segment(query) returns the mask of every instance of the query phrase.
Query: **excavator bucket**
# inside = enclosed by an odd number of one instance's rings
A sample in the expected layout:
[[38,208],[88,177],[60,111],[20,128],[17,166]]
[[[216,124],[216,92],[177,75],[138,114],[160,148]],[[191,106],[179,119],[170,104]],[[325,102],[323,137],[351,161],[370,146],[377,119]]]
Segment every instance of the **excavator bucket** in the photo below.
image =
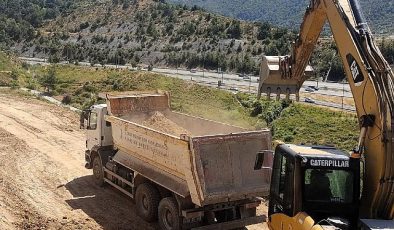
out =
[[[276,99],[279,100],[281,94],[285,94],[287,99],[289,99],[291,94],[296,95],[296,100],[299,101],[299,91],[303,83],[296,79],[291,78],[291,74],[290,59],[288,56],[263,56],[262,61],[260,72],[260,76],[258,92],[258,99],[260,99],[262,93],[266,94],[268,99],[270,99],[272,94],[276,94]],[[305,71],[306,79],[313,75],[313,69],[311,66],[307,66]]]

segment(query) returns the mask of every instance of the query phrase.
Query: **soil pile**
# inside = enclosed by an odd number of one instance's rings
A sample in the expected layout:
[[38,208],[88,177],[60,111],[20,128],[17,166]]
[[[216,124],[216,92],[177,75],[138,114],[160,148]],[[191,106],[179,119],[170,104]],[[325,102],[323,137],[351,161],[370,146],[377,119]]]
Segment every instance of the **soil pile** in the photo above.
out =
[[147,223],[136,215],[134,205],[128,198],[109,186],[103,188],[96,186],[91,175],[93,171],[84,168],[85,135],[78,125],[78,114],[57,106],[34,99],[6,93],[0,89],[0,229],[14,230],[25,229],[63,229],[67,230],[82,229],[132,229],[157,230],[156,225]]
[[143,122],[143,125],[148,127],[159,131],[165,133],[177,136],[180,136],[181,134],[192,135],[189,131],[178,125],[176,123],[165,117],[165,115],[160,112],[154,112],[152,116],[147,119]]

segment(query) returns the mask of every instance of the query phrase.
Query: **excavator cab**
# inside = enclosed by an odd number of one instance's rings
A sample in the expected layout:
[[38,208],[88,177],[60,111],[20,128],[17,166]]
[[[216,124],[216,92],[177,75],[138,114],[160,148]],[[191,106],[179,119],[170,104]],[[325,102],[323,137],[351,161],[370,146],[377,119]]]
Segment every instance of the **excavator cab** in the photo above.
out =
[[276,214],[284,214],[293,218],[297,213],[304,212],[311,216],[316,223],[331,225],[335,225],[341,229],[352,229],[352,227],[357,225],[359,201],[360,197],[360,160],[351,158],[346,153],[330,147],[323,147],[317,146],[313,147],[282,144],[276,147],[273,165],[271,182],[269,206],[269,218]]

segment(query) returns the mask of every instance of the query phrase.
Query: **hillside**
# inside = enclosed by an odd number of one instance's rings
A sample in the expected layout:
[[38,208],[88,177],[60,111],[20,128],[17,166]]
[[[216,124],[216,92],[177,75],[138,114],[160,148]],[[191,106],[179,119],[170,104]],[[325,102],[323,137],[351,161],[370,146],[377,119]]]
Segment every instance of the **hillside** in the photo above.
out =
[[[260,21],[267,21],[275,25],[288,27],[298,29],[300,22],[301,24],[302,17],[309,2],[309,0],[279,0],[275,1],[269,0],[243,0],[245,1],[235,0],[231,1],[231,4],[224,0],[168,0],[168,2],[184,4],[191,6],[196,5],[207,10],[243,20]],[[386,1],[378,0],[360,0],[363,10],[372,29],[375,33],[386,34],[394,34],[394,29],[393,23],[394,19],[394,1],[390,0]]]
[[[288,54],[291,41],[295,38],[295,34],[287,29],[275,27],[266,22],[262,23],[242,21],[206,12],[200,8],[196,7],[179,6],[151,0],[103,0],[99,1],[87,0],[74,1],[64,0],[59,0],[52,3],[30,0],[22,0],[18,3],[25,2],[19,7],[10,1],[6,4],[0,2],[0,24],[0,49],[9,50],[23,56],[43,58],[47,59],[51,62],[68,61],[75,63],[84,61],[93,64],[128,64],[134,66],[148,66],[178,68],[195,68],[217,70],[253,74],[258,74],[261,55],[283,55]],[[312,61],[320,76],[325,76],[330,66],[335,47],[330,45],[325,48],[320,47]],[[392,53],[394,42],[388,41],[385,46],[388,61],[393,62]],[[340,61],[337,57],[336,63],[335,80],[343,78],[343,72],[340,67]]]
[[35,29],[41,26],[45,21],[54,19],[60,15],[64,15],[76,8],[80,4],[84,1],[63,0],[49,1],[23,0],[2,0],[0,3],[0,48],[4,48],[14,41],[31,40],[36,36]]
[[275,28],[265,23],[250,23],[208,13],[195,8],[182,7],[154,1],[144,0],[125,3],[110,1],[86,1],[70,13],[59,16],[40,27],[35,37],[18,43],[14,48],[24,56],[41,57],[49,56],[51,61],[55,62],[60,60],[81,61],[88,61],[94,64],[104,64],[104,63],[137,65],[141,63],[146,65],[194,68],[219,69],[240,72],[254,73],[258,71],[258,64],[261,54],[275,55],[288,53],[289,44],[295,36],[286,29]]

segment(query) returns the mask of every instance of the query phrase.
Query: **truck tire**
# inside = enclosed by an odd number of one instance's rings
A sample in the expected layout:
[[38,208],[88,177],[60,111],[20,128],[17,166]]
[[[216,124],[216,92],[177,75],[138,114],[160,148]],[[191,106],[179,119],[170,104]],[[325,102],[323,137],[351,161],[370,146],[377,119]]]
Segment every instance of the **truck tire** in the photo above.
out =
[[168,197],[161,200],[159,206],[158,212],[159,218],[159,224],[161,229],[164,230],[178,230],[182,229],[181,217],[179,215],[178,206],[176,200],[172,197]]
[[135,200],[136,204],[137,214],[143,219],[148,222],[153,222],[157,220],[159,202],[160,200],[160,196],[159,192],[156,187],[155,187],[151,184],[147,183],[143,183],[138,186],[136,192]]
[[95,184],[102,187],[105,184],[104,179],[104,173],[102,163],[100,157],[96,156],[93,160],[93,168],[92,166],[93,172],[93,176]]

